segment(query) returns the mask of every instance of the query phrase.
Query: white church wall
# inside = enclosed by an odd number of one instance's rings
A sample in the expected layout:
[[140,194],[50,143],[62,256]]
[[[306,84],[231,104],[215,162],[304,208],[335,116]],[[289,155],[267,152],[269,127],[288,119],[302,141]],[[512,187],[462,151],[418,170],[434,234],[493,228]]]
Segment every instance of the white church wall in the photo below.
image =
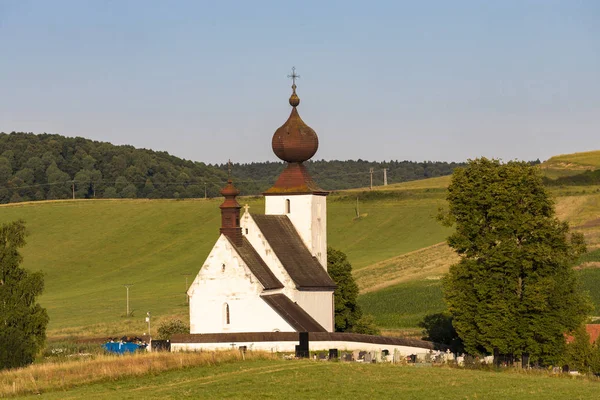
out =
[[334,332],[334,310],[333,291],[329,292],[301,291],[295,290],[292,299],[296,302],[329,332]]
[[[419,360],[425,359],[426,354],[429,353],[429,349],[417,347],[360,342],[346,341],[310,341],[309,346],[309,351],[327,351],[330,349],[336,349],[347,352],[358,351],[373,351],[380,352],[387,349],[392,355],[397,350],[401,355],[406,356],[415,354]],[[245,342],[227,343],[223,342],[217,343],[171,343],[171,351],[198,351],[203,350],[207,351],[228,350],[242,346],[246,346],[248,350],[258,351],[281,352],[295,352],[295,346],[300,343],[296,341],[274,341],[270,342]]]
[[[327,229],[326,222],[327,218],[326,196],[308,194],[304,195],[281,195],[265,196],[265,215],[287,215],[295,227],[307,247],[325,269],[327,269]],[[288,200],[289,202],[289,211],[288,208]]]
[[250,271],[226,238],[221,235],[188,291],[190,298],[190,333],[267,332],[277,330],[284,332],[294,332],[293,328],[284,320],[266,303],[260,297],[263,287]]

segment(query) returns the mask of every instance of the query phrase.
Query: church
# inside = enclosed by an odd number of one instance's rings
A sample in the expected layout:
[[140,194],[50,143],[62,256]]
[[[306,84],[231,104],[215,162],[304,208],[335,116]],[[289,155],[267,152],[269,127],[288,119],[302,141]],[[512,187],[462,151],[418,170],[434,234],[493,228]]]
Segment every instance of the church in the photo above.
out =
[[287,164],[273,186],[265,191],[265,214],[251,214],[248,205],[243,210],[237,199],[239,192],[230,178],[221,192],[225,201],[220,205],[221,219],[220,235],[188,290],[190,319],[190,334],[176,334],[171,337],[171,351],[223,350],[236,348],[277,352],[293,352],[306,355],[308,351],[328,351],[333,355],[339,350],[352,352],[369,351],[378,357],[389,354],[395,362],[408,355],[423,358],[439,346],[433,343],[410,338],[396,338],[335,331],[334,296],[336,285],[327,272],[327,192],[317,186],[303,163],[314,156],[318,148],[318,138],[314,130],[304,123],[298,112],[300,100],[296,93],[296,73],[292,69],[292,92],[289,102],[292,108],[289,118],[273,135],[272,148],[275,154]]
[[250,214],[248,205],[241,216],[241,207],[236,198],[239,194],[230,178],[221,192],[225,199],[220,206],[221,216],[220,235],[189,289],[190,334],[251,332],[334,332],[334,292],[336,285],[327,273],[327,215],[326,200],[328,193],[317,186],[310,176],[304,163],[314,155],[318,148],[318,135],[301,118],[297,110],[300,100],[296,93],[295,70],[291,76],[293,80],[292,93],[289,102],[292,108],[289,118],[273,135],[272,148],[276,156],[288,164],[273,186],[265,192],[265,214]]

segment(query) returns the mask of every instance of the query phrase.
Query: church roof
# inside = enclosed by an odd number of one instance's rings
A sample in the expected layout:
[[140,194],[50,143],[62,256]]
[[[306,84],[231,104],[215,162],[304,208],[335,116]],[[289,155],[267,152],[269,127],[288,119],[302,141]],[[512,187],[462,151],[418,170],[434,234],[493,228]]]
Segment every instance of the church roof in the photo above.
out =
[[252,217],[265,238],[288,273],[296,285],[299,290],[334,290],[336,285],[316,258],[311,254],[287,216],[283,215],[254,215],[253,213]]
[[319,187],[313,180],[307,170],[306,166],[301,163],[288,163],[288,164],[273,186],[263,193],[265,195],[298,194],[304,194],[327,195],[328,193]]
[[244,262],[266,290],[283,288],[284,286],[275,276],[247,239],[243,237],[241,246],[236,245],[232,240],[228,238],[233,247],[234,247]]
[[300,104],[300,100],[296,93],[296,78],[300,78],[295,72],[295,68],[292,68],[292,75],[288,76],[294,80],[292,86],[293,92],[289,100],[290,105],[293,107],[290,115],[287,121],[279,128],[275,132],[272,139],[272,148],[276,156],[285,161],[292,163],[300,163],[309,159],[315,154],[318,148],[318,138],[316,132],[305,123],[301,118],[296,108]]
[[261,298],[272,308],[294,329],[299,332],[326,332],[326,329],[323,327],[296,303],[283,294],[273,294],[271,295],[262,295]]

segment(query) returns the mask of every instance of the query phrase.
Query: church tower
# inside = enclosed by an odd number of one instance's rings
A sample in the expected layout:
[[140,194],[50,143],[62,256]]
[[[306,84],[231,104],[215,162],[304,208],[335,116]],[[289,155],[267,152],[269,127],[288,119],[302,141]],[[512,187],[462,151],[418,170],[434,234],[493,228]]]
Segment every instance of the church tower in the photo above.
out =
[[309,160],[316,152],[318,148],[318,138],[316,132],[301,119],[297,110],[300,100],[296,93],[296,86],[295,81],[298,76],[293,68],[290,77],[293,81],[292,87],[293,91],[289,100],[292,110],[288,119],[274,134],[272,140],[272,148],[276,156],[288,164],[273,186],[265,192],[265,215],[287,215],[311,253],[319,262],[323,268],[327,269],[326,203],[327,192],[319,188],[310,176],[303,162]]
[[232,180],[229,178],[227,184],[220,192],[225,198],[224,202],[220,205],[222,219],[221,224],[220,233],[228,237],[235,245],[242,246],[242,229],[240,226],[240,211],[241,207],[236,198],[240,192],[233,184]]

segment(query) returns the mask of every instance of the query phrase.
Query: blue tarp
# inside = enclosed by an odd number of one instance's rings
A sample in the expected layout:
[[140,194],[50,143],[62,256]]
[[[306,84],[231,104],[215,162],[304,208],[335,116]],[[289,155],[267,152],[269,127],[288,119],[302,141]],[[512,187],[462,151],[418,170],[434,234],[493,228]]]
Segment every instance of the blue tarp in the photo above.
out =
[[132,353],[139,349],[146,347],[143,345],[139,345],[135,343],[131,342],[107,342],[101,346],[108,352],[117,354]]

